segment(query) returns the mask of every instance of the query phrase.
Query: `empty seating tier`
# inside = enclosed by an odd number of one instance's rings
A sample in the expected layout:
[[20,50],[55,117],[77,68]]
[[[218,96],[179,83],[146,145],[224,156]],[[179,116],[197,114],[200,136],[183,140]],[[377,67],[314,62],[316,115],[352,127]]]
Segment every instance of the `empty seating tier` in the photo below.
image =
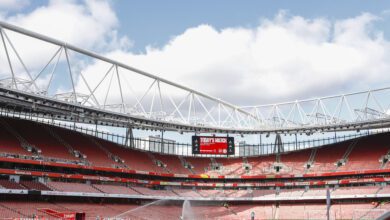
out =
[[[141,151],[125,147],[106,141],[69,130],[19,119],[1,118],[1,120],[12,127],[13,132],[8,131],[4,123],[0,123],[0,156],[6,157],[10,155],[17,157],[21,155],[33,155],[22,147],[19,139],[12,134],[16,132],[29,143],[34,145],[42,151],[40,157],[46,158],[56,158],[72,163],[76,160],[80,160],[72,155],[70,148],[84,154],[88,165],[103,167],[118,167],[136,170],[160,173],[187,174],[201,174],[235,176],[246,175],[277,174],[297,174],[342,171],[358,171],[372,169],[389,168],[378,161],[389,152],[390,148],[387,144],[390,134],[386,133],[362,138],[322,147],[316,149],[316,153],[312,155],[312,149],[283,153],[278,158],[274,155],[243,158],[225,158],[181,157]],[[48,130],[54,132],[62,141],[50,134]],[[343,163],[340,167],[335,164],[343,158]],[[309,160],[312,164],[309,168],[305,166]],[[122,161],[114,160],[118,156]],[[352,148],[350,145],[356,142]]]

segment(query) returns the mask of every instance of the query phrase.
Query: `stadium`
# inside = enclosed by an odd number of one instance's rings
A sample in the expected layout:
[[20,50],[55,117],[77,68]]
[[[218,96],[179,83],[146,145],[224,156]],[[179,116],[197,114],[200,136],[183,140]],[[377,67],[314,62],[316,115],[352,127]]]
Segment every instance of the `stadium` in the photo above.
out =
[[[390,110],[390,88],[382,88],[314,98],[271,104],[248,106],[239,106],[104,56],[21,27],[0,21],[0,69],[5,76],[0,83],[0,219],[60,219],[73,220],[96,219],[325,219],[388,219],[390,215]],[[43,60],[39,70],[31,71],[23,58],[31,55]],[[88,78],[82,70],[86,66],[82,61],[97,64],[95,79]],[[61,91],[50,89],[56,86],[69,87]],[[40,56],[42,51],[51,52],[47,58]]]

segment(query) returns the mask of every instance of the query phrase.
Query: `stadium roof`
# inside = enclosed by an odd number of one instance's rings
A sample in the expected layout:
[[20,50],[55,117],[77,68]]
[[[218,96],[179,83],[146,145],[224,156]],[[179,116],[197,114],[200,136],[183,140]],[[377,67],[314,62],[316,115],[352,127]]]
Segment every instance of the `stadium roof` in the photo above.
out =
[[[1,33],[1,53],[6,57],[5,78],[0,81],[0,106],[9,111],[14,111],[20,113],[33,113],[40,117],[115,126],[164,130],[175,130],[181,132],[246,133],[297,132],[304,132],[309,133],[319,131],[350,130],[389,127],[390,88],[385,88],[367,91],[281,103],[241,107],[188,87],[165,79],[153,74],[137,69],[132,66],[31,31],[0,21]],[[45,46],[53,48],[53,54],[48,57],[38,57],[43,66],[30,68],[23,58],[23,54],[29,53],[33,54]],[[92,80],[84,76],[81,63],[101,63],[105,68],[96,73],[96,79]],[[65,85],[65,74],[68,78],[68,87],[64,89],[48,89],[53,85]],[[116,93],[115,97],[107,102],[108,93]],[[31,46],[32,42],[39,42],[39,48]],[[129,77],[134,75],[141,78],[131,81]],[[134,84],[142,90],[133,91]],[[61,74],[61,77],[53,77],[54,74]],[[16,48],[17,43],[23,47]],[[78,61],[72,63],[71,58]],[[52,72],[47,70],[52,66]]]

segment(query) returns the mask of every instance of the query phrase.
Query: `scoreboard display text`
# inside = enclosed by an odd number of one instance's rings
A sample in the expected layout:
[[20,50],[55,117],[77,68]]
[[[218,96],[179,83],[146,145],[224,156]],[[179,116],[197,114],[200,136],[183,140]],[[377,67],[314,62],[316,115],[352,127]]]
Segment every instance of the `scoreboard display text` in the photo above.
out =
[[193,154],[211,154],[230,155],[234,155],[234,138],[232,137],[225,137],[203,136],[192,136],[192,150]]

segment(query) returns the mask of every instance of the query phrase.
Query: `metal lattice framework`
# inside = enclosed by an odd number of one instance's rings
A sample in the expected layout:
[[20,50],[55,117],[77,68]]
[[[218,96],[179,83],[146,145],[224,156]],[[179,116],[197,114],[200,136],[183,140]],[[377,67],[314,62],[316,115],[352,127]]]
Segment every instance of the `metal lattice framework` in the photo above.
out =
[[306,128],[315,128],[318,130],[337,127],[348,129],[351,126],[350,130],[365,126],[369,124],[385,124],[389,120],[390,112],[390,88],[384,88],[347,94],[323,97],[282,103],[241,107],[246,111],[250,112],[258,118],[267,127],[277,129],[283,128],[287,130],[295,128],[303,130]]
[[[65,107],[60,111],[71,111],[76,117],[63,119],[73,120],[87,117],[83,121],[118,126],[147,127],[156,129],[186,131],[240,133],[295,132],[318,130],[345,130],[386,127],[389,123],[390,88],[386,88],[342,95],[267,105],[239,107],[230,103],[117,61],[40,34],[0,21],[0,76],[1,102],[21,111],[32,110],[25,106],[34,105],[32,109],[43,115],[59,116],[58,105]],[[24,96],[24,107],[14,100]],[[37,103],[46,105],[45,108],[35,107]]]

